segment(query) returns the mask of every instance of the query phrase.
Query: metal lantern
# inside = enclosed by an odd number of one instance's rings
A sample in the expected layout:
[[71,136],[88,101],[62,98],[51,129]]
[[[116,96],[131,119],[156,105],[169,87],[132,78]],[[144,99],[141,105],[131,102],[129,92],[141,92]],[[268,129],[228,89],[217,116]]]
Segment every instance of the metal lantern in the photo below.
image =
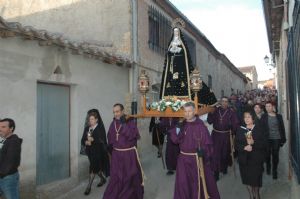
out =
[[139,78],[139,91],[143,94],[145,95],[149,90],[149,78],[146,74],[145,70],[142,70],[140,75]]
[[201,91],[200,90],[202,87],[202,81],[200,76],[200,72],[196,69],[191,73],[190,78],[190,86],[192,91],[195,92]]

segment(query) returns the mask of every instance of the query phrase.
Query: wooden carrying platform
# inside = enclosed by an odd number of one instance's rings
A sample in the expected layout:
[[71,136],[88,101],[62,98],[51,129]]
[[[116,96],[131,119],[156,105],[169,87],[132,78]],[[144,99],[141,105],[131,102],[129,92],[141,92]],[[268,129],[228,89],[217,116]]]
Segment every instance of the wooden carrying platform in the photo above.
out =
[[[130,115],[130,117],[139,118],[158,117],[184,117],[184,112],[183,108],[177,111],[176,112],[171,109],[171,107],[167,107],[165,111],[161,111],[155,110],[152,109],[148,110],[146,104],[146,97],[144,94],[142,97],[142,105],[141,112],[136,115]],[[207,113],[211,112],[215,109],[214,108],[213,106],[205,105],[203,106],[199,106],[201,107],[196,106],[196,112],[198,116],[203,115]],[[198,99],[197,95],[195,95],[194,100],[194,104],[197,105],[198,103]]]

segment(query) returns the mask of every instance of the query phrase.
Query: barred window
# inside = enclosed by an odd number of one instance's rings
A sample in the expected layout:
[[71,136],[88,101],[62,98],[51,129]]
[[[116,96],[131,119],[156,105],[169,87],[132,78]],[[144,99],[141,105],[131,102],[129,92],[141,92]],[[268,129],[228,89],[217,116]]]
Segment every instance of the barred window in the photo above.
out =
[[162,14],[152,6],[149,6],[148,14],[149,28],[149,38],[148,42],[149,48],[156,52],[164,55],[167,50],[169,41],[171,36],[172,29],[170,20],[169,20]]
[[[149,33],[149,37],[148,44],[150,49],[154,51],[163,55],[165,54],[168,48],[168,42],[170,41],[172,33],[171,21],[166,18],[165,16],[152,6],[149,6],[148,13]],[[192,38],[187,35],[183,33],[190,53],[192,64],[194,67],[196,63],[196,47],[195,42]]]

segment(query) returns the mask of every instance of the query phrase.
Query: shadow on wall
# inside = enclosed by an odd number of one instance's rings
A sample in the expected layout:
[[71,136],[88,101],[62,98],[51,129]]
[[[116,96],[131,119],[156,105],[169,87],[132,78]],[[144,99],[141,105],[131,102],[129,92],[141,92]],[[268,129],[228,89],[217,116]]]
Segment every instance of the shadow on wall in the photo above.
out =
[[[130,30],[130,5],[128,0],[119,0],[123,3],[115,3],[115,1],[105,0],[106,2],[95,0],[88,1],[80,1],[67,5],[53,5],[63,1],[57,1],[51,4],[51,0],[46,4],[40,4],[37,2],[29,7],[19,3],[15,9],[11,4],[0,3],[4,4],[0,12],[0,15],[6,20],[10,22],[18,22],[25,26],[31,26],[37,29],[43,29],[52,32],[61,33],[73,40],[84,41],[97,44],[101,47],[112,46],[112,44],[116,47],[121,47],[131,41],[129,36],[128,42],[125,36]],[[130,48],[129,51],[123,53],[131,54]],[[118,16],[113,15],[118,11]],[[15,13],[20,13],[17,17]],[[127,1],[128,7],[125,6]],[[24,14],[24,10],[29,12],[25,13]]]
[[[66,5],[66,3],[53,3],[49,2],[45,5],[36,1],[30,5],[27,5],[20,3],[14,7],[14,3],[5,2],[1,4],[0,16],[3,16],[7,21],[14,22],[18,22],[22,24],[23,28],[27,26],[31,26],[35,29],[41,30],[44,29],[54,35],[56,31],[58,36],[63,35],[63,39],[69,39],[80,42],[89,43],[96,48],[104,52],[111,52],[113,55],[118,49],[118,44],[122,49],[125,49],[121,47],[131,42],[130,37],[124,37],[128,32],[117,31],[113,28],[118,28],[123,27],[116,24],[124,21],[127,18],[121,16],[125,14],[129,15],[128,9],[126,11],[126,6],[117,4],[109,0],[104,3],[97,0],[83,1],[79,0],[75,0],[76,3]],[[56,67],[60,66],[67,80],[71,77],[69,62],[69,52],[56,47],[54,48],[43,48],[45,49],[41,66],[39,70],[42,79],[49,79]],[[6,65],[10,65],[10,62],[21,62],[13,64],[20,67],[16,69],[3,70],[0,72],[6,76],[12,76],[11,79],[16,79],[13,81],[23,78],[16,75],[11,71],[24,70],[28,70],[22,66],[24,65],[22,61],[31,59],[25,55],[21,57],[4,60]],[[119,12],[118,20],[109,17],[115,13],[111,11],[117,6],[117,9],[123,9]],[[116,42],[116,46],[113,46],[112,41]],[[125,56],[130,54],[130,48]],[[103,41],[104,37],[108,41]],[[119,1],[128,2],[125,0],[121,0]],[[19,57],[24,55],[15,55]],[[26,73],[18,73],[22,75]],[[58,6],[54,4],[61,4]],[[117,65],[119,64],[117,60]]]

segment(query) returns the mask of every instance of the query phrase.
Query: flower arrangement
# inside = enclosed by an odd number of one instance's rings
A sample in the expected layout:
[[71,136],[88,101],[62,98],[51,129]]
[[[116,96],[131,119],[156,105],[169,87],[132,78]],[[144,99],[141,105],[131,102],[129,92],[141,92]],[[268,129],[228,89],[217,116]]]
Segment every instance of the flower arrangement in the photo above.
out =
[[168,99],[163,99],[158,102],[153,102],[150,107],[151,107],[152,110],[157,110],[161,112],[163,112],[169,107],[175,112],[179,111],[182,107],[187,101],[183,100],[181,100],[174,98],[166,98]]

